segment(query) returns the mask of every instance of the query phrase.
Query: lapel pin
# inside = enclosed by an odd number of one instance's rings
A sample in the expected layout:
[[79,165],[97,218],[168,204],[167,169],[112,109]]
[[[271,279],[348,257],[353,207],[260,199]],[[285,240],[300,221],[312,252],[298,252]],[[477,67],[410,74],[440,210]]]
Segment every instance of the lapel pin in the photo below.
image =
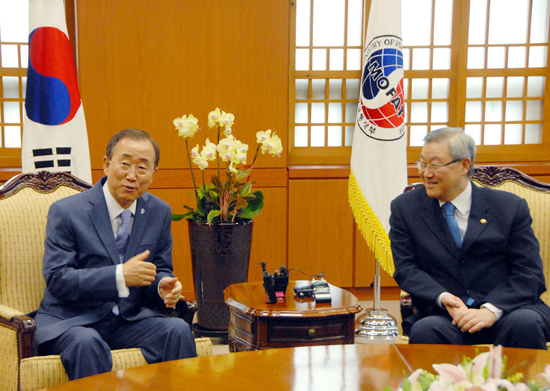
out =
[[480,222],[482,224],[486,224],[487,222],[487,220],[485,219],[481,219]]
[[142,208],[140,213],[143,215],[145,212],[144,208]]

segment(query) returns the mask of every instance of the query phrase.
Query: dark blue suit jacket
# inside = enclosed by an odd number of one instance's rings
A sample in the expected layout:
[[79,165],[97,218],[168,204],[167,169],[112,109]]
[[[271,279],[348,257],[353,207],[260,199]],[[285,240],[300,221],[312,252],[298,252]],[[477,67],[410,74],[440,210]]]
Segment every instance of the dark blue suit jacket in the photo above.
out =
[[171,252],[172,248],[171,223],[171,210],[168,204],[153,195],[145,193],[137,200],[137,207],[126,255],[126,260],[146,250],[150,250],[150,255],[146,261],[154,263],[157,268],[156,280],[148,287],[130,287],[130,297],[119,299],[116,287],[115,267],[118,262],[118,252],[102,188],[107,178],[102,178],[93,188],[82,193],[59,200],[50,207],[47,221],[43,272],[46,282],[46,288],[43,299],[35,317],[36,325],[35,341],[37,345],[55,338],[72,326],[92,324],[109,314],[115,303],[119,304],[122,317],[128,320],[137,320],[152,316],[162,316],[161,311],[165,306],[158,292],[159,281],[166,276],[173,277]]
[[460,250],[456,245],[440,209],[438,200],[428,197],[424,187],[404,193],[392,201],[389,234],[396,272],[393,276],[401,288],[410,293],[418,312],[410,318],[405,320],[404,327],[422,317],[433,314],[447,314],[446,310],[437,305],[436,300],[442,292],[449,292],[461,298],[465,304],[469,297],[475,300],[474,308],[488,302],[503,310],[504,314],[519,308],[532,308],[541,314],[550,326],[550,309],[539,297],[546,289],[538,242],[531,227],[532,221],[526,201],[512,193],[475,186],[472,182],[472,204],[466,233]]

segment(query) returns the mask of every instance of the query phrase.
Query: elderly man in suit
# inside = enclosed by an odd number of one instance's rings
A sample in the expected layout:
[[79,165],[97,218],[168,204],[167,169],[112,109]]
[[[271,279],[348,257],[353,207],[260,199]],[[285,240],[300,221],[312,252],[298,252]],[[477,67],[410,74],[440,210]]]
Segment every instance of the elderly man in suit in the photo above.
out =
[[424,186],[398,196],[391,204],[390,231],[391,246],[396,269],[394,277],[400,287],[410,293],[418,312],[404,320],[404,328],[410,336],[410,343],[439,344],[494,344],[512,347],[545,349],[549,337],[550,309],[539,297],[546,289],[538,242],[531,227],[532,220],[525,200],[510,193],[476,186],[471,181],[475,151],[475,141],[460,128],[445,128],[429,133],[426,137],[417,166]]
[[48,215],[43,266],[46,288],[40,307],[35,317],[36,323],[35,344],[39,354],[59,354],[70,380],[112,370],[111,349],[139,347],[148,363],[171,360],[196,356],[196,347],[189,325],[181,319],[165,317],[162,313],[163,308],[174,307],[180,297],[182,287],[172,270],[171,210],[168,204],[146,192],[158,168],[159,147],[146,131],[127,129],[116,134],[109,142],[103,164],[105,176],[90,190],[55,202],[50,208]]

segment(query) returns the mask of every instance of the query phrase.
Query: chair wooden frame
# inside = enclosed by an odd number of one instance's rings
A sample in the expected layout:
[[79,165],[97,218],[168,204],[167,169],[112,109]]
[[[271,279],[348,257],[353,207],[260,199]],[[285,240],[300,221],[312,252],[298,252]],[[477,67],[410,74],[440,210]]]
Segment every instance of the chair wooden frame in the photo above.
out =
[[[0,201],[16,194],[24,188],[30,188],[39,193],[45,194],[53,192],[61,186],[65,186],[81,192],[91,188],[91,185],[67,173],[52,173],[44,171],[35,174],[31,173],[18,175],[12,178],[3,185],[0,189]],[[0,325],[17,330],[19,351],[20,359],[34,356],[34,334],[36,327],[33,318],[25,315],[15,315],[10,320],[0,316]]]

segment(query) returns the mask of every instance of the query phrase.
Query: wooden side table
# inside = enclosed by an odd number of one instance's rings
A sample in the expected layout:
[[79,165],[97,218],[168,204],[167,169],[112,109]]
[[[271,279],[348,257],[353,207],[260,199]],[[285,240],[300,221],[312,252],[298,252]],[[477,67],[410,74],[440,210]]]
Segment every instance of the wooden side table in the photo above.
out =
[[355,337],[355,314],[362,310],[355,296],[349,292],[329,284],[332,303],[316,303],[313,298],[299,298],[294,295],[294,286],[310,285],[311,281],[290,281],[286,293],[286,297],[283,303],[265,304],[266,295],[262,283],[243,283],[231,285],[224,290],[225,301],[230,307],[229,342],[229,348],[231,352],[275,348],[320,345],[353,344]]

